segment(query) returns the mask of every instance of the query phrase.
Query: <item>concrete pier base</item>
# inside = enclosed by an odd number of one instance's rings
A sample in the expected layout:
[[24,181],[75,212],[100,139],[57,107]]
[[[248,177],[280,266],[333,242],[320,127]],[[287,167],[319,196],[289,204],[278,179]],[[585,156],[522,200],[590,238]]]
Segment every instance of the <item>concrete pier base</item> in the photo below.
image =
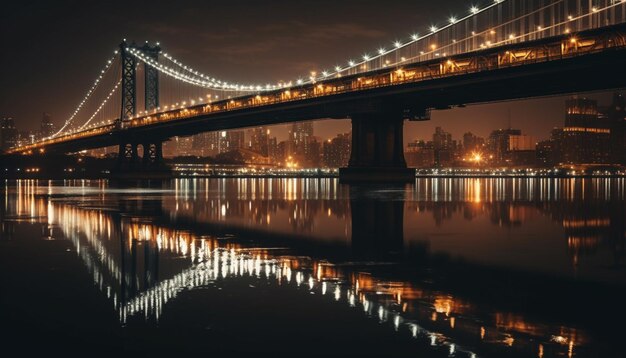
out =
[[402,112],[398,110],[352,115],[352,142],[351,155],[348,167],[340,169],[339,175],[342,182],[408,182],[415,179],[415,170],[407,168],[404,156],[403,141],[403,121]]

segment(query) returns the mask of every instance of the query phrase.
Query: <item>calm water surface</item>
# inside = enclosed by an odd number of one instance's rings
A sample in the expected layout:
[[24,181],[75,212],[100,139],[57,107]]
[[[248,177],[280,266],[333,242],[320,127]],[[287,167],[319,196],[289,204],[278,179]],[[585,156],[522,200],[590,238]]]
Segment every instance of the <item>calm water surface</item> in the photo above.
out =
[[624,179],[420,179],[407,186],[347,186],[334,179],[184,179],[154,184],[119,185],[103,181],[4,181],[0,206],[0,316],[3,326],[2,345],[29,353],[35,351],[77,353],[88,355],[124,352],[179,355],[198,351],[219,354],[268,353],[281,356],[564,357],[621,357],[626,313],[626,183]]

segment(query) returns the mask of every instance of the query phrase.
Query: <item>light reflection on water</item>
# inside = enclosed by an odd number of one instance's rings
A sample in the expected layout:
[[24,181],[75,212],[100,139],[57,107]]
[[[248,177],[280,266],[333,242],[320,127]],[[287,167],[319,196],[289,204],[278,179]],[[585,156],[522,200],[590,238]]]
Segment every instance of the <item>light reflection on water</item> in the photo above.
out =
[[573,356],[580,348],[584,352],[595,343],[585,330],[501,309],[455,292],[454,286],[442,289],[432,283],[433,277],[413,279],[406,272],[407,262],[428,255],[444,255],[454,265],[459,257],[473,265],[489,265],[496,270],[518,270],[550,276],[550,280],[573,279],[623,285],[626,281],[624,266],[624,179],[420,179],[413,185],[394,187],[358,187],[341,185],[334,179],[252,179],[178,180],[151,188],[112,188],[100,181],[54,182],[21,181],[5,184],[1,233],[8,239],[21,223],[42,224],[47,239],[69,239],[101,292],[109,299],[124,326],[138,317],[157,323],[169,303],[185,291],[201,289],[223,280],[245,277],[292,289],[305,290],[349,308],[356,308],[400,334],[409,334],[420,343],[445,348],[449,355],[462,356],[532,352],[536,356]]

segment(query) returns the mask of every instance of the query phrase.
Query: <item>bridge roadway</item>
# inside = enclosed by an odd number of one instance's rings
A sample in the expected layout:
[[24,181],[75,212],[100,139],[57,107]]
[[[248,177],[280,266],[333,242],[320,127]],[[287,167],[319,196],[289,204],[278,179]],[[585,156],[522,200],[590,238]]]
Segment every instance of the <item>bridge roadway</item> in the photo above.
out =
[[56,152],[65,153],[116,145],[123,151],[125,146],[136,152],[136,145],[147,143],[161,143],[174,136],[187,136],[208,131],[216,131],[317,119],[351,119],[353,130],[352,152],[349,167],[342,170],[341,176],[348,180],[406,179],[414,174],[406,169],[403,152],[402,129],[404,120],[416,120],[427,119],[429,109],[443,109],[455,106],[626,87],[626,23],[614,26],[539,40],[490,48],[465,54],[422,62],[327,80],[256,95],[251,95],[136,117],[124,122],[122,128],[113,124],[14,149],[10,153],[30,154]]

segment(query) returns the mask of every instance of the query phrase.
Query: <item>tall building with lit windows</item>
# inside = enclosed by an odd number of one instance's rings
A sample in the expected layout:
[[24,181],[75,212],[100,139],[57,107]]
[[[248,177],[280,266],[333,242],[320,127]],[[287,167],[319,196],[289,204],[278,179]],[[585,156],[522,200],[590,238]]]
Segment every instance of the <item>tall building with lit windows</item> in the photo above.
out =
[[313,122],[297,122],[293,123],[289,131],[289,141],[293,143],[294,153],[296,156],[306,158],[309,154],[309,144],[311,143],[310,138],[314,136],[313,126]]
[[325,167],[332,168],[338,168],[347,166],[349,161],[351,149],[351,133],[345,133],[343,134],[338,134],[335,138],[329,139],[323,143],[322,152],[323,150],[323,163]]
[[246,137],[246,148],[252,151],[267,157],[269,154],[269,138],[270,130],[264,127],[256,127],[247,130]]
[[225,153],[244,148],[245,141],[244,134],[244,130],[233,130],[229,131],[223,131],[219,132],[218,153]]
[[606,114],[599,111],[597,101],[580,97],[574,97],[566,101],[565,123],[562,134],[562,146],[561,159],[563,164],[607,164],[611,163],[611,124]]

